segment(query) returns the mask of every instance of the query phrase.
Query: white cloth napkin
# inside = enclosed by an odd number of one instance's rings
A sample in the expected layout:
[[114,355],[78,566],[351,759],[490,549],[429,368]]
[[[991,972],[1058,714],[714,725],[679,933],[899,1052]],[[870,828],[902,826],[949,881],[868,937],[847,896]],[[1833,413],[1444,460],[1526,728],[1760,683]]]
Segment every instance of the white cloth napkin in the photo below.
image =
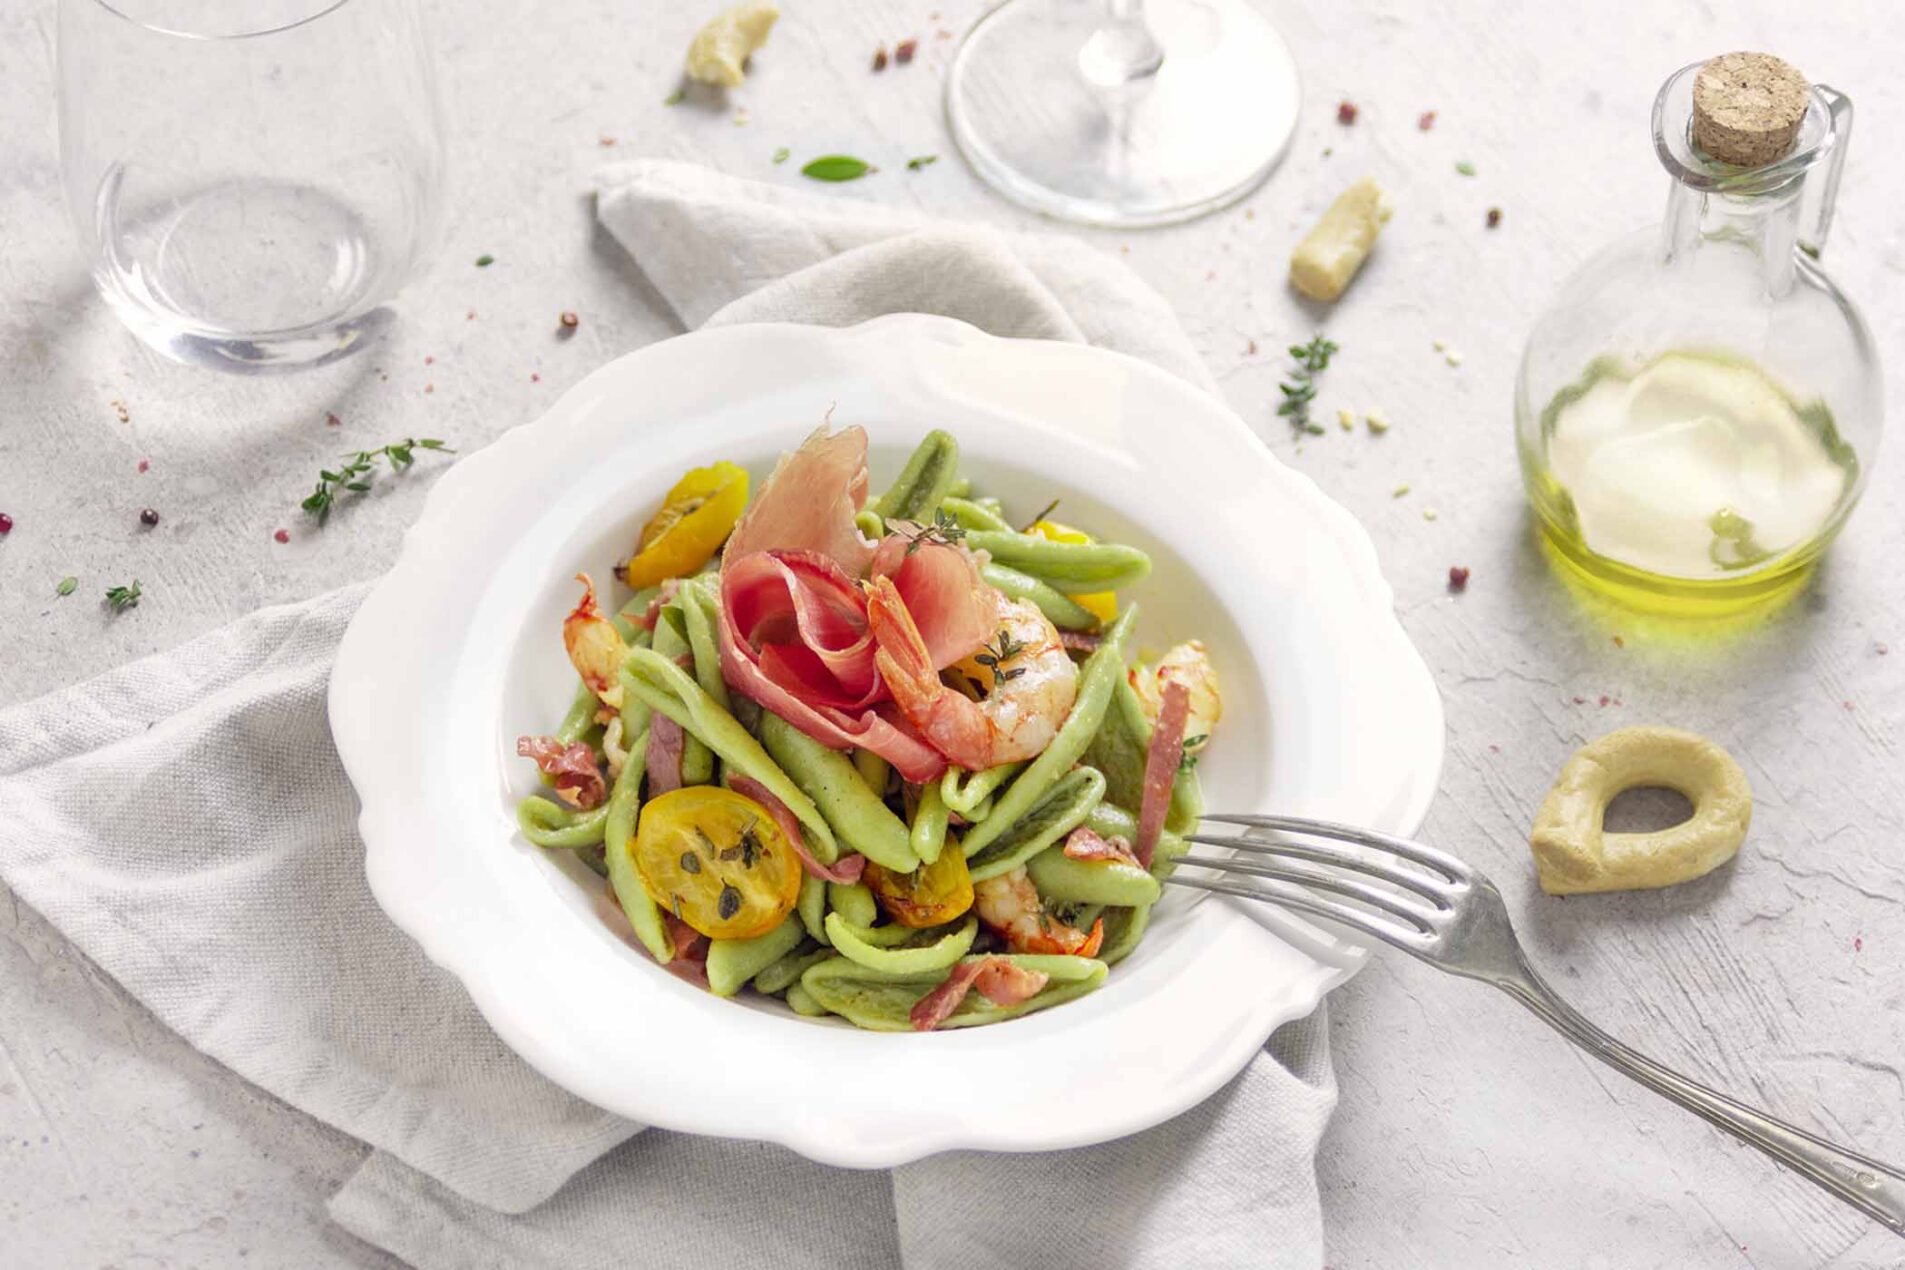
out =
[[[1197,1109],[1153,1130],[1102,1147],[1026,1156],[951,1154],[882,1174],[828,1169],[775,1147],[645,1130],[575,1099],[534,1073],[494,1038],[458,984],[385,919],[365,887],[354,797],[329,739],[323,695],[336,644],[363,591],[357,587],[249,617],[211,636],[0,714],[0,878],[180,1034],[264,1089],[376,1148],[330,1206],[346,1228],[420,1266],[680,1267],[724,1264],[794,1267],[1317,1266],[1323,1254],[1313,1153],[1335,1098],[1322,1013],[1284,1028],[1241,1076]],[[1164,302],[1119,264],[1070,239],[953,229],[855,202],[738,181],[685,165],[641,160],[602,173],[598,214],[686,325],[773,320],[847,324],[898,310],[949,313],[1001,334],[1090,341],[1148,358],[1205,387],[1211,382]]]

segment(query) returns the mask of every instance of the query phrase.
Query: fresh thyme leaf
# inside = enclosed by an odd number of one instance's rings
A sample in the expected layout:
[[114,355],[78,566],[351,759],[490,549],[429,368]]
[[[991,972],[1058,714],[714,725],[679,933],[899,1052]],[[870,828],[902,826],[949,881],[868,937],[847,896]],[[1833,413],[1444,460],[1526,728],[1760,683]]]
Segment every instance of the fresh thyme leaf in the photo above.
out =
[[486,253],[478,256],[475,260],[475,265],[480,268],[485,268],[493,264],[495,258],[491,255]]
[[56,594],[60,597],[70,596],[77,589],[78,581],[75,576],[68,576],[60,580],[56,587]]
[[938,161],[938,156],[934,154],[914,157],[908,160],[906,166],[909,171],[919,171]]
[[663,104],[670,107],[680,104],[685,98],[686,93],[684,87],[678,86],[669,96],[665,98]]
[[717,914],[724,921],[733,918],[742,906],[743,897],[740,891],[730,883],[724,883],[717,900]]
[[1284,399],[1278,405],[1276,414],[1289,419],[1293,427],[1300,431],[1318,435],[1324,430],[1310,419],[1310,406],[1316,395],[1315,377],[1328,367],[1332,355],[1338,351],[1338,345],[1318,334],[1307,344],[1289,346],[1287,351],[1295,364],[1286,381],[1278,385]]
[[1187,737],[1183,740],[1180,760],[1177,770],[1179,774],[1187,774],[1194,770],[1200,757],[1194,750],[1208,740],[1208,733]]
[[1004,664],[1026,651],[1028,645],[1015,639],[1007,629],[998,630],[996,641],[982,646],[981,651],[972,656],[975,662],[989,668],[993,674],[995,686],[1009,681],[1025,673],[1025,667],[1006,668]]
[[1455,163],[1455,171],[1459,174],[1468,177],[1472,177],[1477,174],[1477,170],[1474,164],[1466,159]]
[[828,155],[812,160],[801,169],[802,174],[812,179],[833,182],[841,182],[855,180],[877,170],[865,161],[855,157],[840,155]]
[[345,456],[347,461],[339,470],[321,469],[315,490],[299,504],[304,511],[317,517],[321,525],[326,523],[340,491],[360,494],[368,492],[377,459],[383,458],[393,472],[398,472],[414,464],[416,449],[454,453],[440,438],[407,438],[375,450],[355,452]]
[[1060,504],[1060,499],[1054,498],[1023,527],[1021,533],[1029,533],[1039,522],[1047,519],[1057,508]]
[[790,147],[782,146],[776,149],[772,158],[772,162],[777,165],[785,163],[791,155]]
[[966,531],[951,514],[943,509],[937,509],[934,514],[934,524],[922,526],[910,533],[902,529],[889,530],[890,534],[902,537],[908,544],[905,555],[910,557],[922,546],[932,544],[949,545],[966,537]]
[[142,590],[139,582],[135,579],[130,585],[121,585],[108,588],[105,593],[106,602],[116,614],[137,605],[142,597]]

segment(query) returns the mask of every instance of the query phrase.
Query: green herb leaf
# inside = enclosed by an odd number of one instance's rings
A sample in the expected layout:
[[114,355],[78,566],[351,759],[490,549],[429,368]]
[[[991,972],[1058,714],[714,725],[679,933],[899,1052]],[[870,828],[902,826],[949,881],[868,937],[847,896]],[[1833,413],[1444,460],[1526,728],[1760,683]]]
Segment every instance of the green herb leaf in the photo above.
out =
[[368,493],[377,458],[382,457],[395,473],[414,463],[414,449],[454,453],[442,440],[433,438],[407,438],[372,451],[358,451],[346,456],[347,462],[338,470],[322,469],[315,490],[299,504],[303,511],[317,517],[320,525],[326,523],[340,490],[358,494]]
[[1467,160],[1460,160],[1455,165],[1455,172],[1466,177],[1472,177],[1477,174],[1477,170],[1474,164]]
[[136,579],[129,585],[121,585],[108,588],[105,593],[105,601],[115,613],[122,612],[138,604],[142,596],[141,584]]
[[919,171],[938,161],[938,155],[924,155],[912,158],[907,161],[906,166],[909,171]]
[[1311,421],[1309,411],[1316,394],[1315,377],[1328,367],[1331,356],[1339,350],[1335,343],[1317,334],[1308,344],[1289,346],[1287,351],[1295,363],[1288,379],[1278,385],[1283,398],[1276,411],[1279,416],[1288,418],[1296,430],[1314,435],[1323,433],[1324,429]]
[[877,170],[863,160],[854,157],[841,155],[829,155],[812,160],[801,169],[803,175],[813,179],[832,182],[841,182],[855,180]]
[[487,267],[493,264],[495,259],[492,255],[485,253],[477,257],[474,262],[476,267],[483,268]]
[[789,147],[783,146],[776,149],[772,158],[772,162],[777,165],[783,164],[787,161],[791,154]]
[[686,93],[684,87],[678,86],[669,96],[665,98],[663,104],[671,107],[680,104],[685,98]]
[[75,576],[68,576],[60,580],[56,587],[56,594],[60,597],[70,596],[77,589],[78,581]]

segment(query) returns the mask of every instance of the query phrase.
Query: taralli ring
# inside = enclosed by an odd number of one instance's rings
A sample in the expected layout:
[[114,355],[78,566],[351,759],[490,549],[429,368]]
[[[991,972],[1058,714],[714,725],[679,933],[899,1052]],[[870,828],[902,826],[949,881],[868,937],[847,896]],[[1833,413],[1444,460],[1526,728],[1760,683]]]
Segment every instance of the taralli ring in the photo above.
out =
[[[1572,754],[1538,812],[1529,838],[1542,886],[1551,895],[1663,887],[1700,877],[1735,855],[1747,832],[1751,814],[1751,792],[1745,773],[1724,749],[1697,733],[1665,727],[1630,727],[1603,736]],[[1620,793],[1640,787],[1666,787],[1682,793],[1694,806],[1690,819],[1652,833],[1608,833],[1602,826],[1607,805]]]

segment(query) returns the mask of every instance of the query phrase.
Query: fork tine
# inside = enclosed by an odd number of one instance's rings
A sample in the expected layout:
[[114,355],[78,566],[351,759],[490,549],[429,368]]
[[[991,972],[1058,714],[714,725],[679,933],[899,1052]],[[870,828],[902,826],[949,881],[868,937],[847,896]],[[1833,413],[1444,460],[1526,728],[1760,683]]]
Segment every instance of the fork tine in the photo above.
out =
[[1208,846],[1283,859],[1302,860],[1361,873],[1407,889],[1442,906],[1452,905],[1456,896],[1455,885],[1442,878],[1404,871],[1385,860],[1380,861],[1361,855],[1295,841],[1267,840],[1238,835],[1225,837],[1197,834],[1183,835],[1186,841]]
[[1433,936],[1401,925],[1371,912],[1319,897],[1297,886],[1268,881],[1261,887],[1197,878],[1176,874],[1166,879],[1166,885],[1181,886],[1268,904],[1305,913],[1335,922],[1420,956]]
[[1265,814],[1204,813],[1202,819],[1249,828],[1259,828],[1311,835],[1383,850],[1440,872],[1451,882],[1473,881],[1475,875],[1472,869],[1455,856],[1434,847],[1370,830],[1334,822]]
[[1249,860],[1206,857],[1192,854],[1175,861],[1180,866],[1197,866],[1221,873],[1231,873],[1276,880],[1330,891],[1362,902],[1410,922],[1425,933],[1432,931],[1437,911],[1425,908],[1404,897],[1324,868],[1311,868],[1300,865],[1262,863]]

